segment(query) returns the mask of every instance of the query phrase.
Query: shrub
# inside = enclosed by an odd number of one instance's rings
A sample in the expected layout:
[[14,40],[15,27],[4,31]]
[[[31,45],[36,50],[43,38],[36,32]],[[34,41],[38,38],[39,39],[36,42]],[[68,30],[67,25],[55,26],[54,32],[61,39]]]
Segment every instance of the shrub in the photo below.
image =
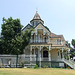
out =
[[65,60],[67,56],[65,54],[64,56]]
[[44,65],[44,68],[48,68],[48,65]]
[[24,62],[21,62],[22,67],[24,67]]
[[67,56],[67,60],[69,60],[69,56]]
[[35,65],[34,69],[38,68],[38,65]]

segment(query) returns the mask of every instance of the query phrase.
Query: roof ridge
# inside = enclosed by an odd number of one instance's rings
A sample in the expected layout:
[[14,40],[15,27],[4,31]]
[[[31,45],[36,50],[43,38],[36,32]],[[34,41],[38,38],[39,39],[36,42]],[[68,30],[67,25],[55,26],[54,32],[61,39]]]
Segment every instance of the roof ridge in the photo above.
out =
[[54,33],[53,34],[52,31],[50,36],[52,37],[56,37],[61,38],[61,40],[65,41],[64,36],[62,35],[58,35]]

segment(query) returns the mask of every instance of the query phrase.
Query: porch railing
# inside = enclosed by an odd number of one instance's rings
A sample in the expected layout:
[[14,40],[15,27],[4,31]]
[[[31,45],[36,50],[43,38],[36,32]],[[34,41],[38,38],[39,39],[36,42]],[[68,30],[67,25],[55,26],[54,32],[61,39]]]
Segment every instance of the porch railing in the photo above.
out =
[[70,59],[68,60],[64,58],[63,59],[64,63],[65,63],[71,67],[71,68],[75,69],[75,61]]
[[30,43],[49,43],[53,45],[62,45],[64,43],[60,42],[55,42],[51,41],[51,42],[48,40],[30,40]]
[[30,43],[47,43],[49,41],[47,40],[30,40]]
[[54,59],[56,58],[52,58],[51,61],[63,61],[63,59],[59,58],[61,59],[58,58]]
[[37,57],[39,58],[36,58],[37,61],[51,61],[51,59],[49,60],[49,58]]

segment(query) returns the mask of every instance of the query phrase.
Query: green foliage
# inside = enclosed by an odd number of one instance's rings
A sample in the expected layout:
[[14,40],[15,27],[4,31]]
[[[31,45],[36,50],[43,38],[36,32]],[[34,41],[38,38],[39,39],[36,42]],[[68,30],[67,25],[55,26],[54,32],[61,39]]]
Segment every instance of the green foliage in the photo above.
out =
[[2,41],[0,37],[0,54],[4,53],[3,52],[2,47]]
[[20,54],[20,51],[23,39],[22,39],[20,35],[21,35],[21,30],[23,26],[21,24],[19,19],[14,19],[13,21],[12,17],[11,17],[7,19],[3,18],[2,31],[1,35],[2,34],[3,35],[2,44],[2,49],[4,54]]
[[66,59],[66,55],[64,55],[65,60]]
[[[28,30],[30,31],[26,30],[26,31],[22,33],[22,38],[23,40],[22,45],[22,49],[20,50],[23,50],[29,43],[30,42],[31,32],[33,29]],[[23,52],[24,51],[22,51],[22,52]]]
[[[23,26],[21,24],[19,19],[12,19],[12,17],[11,17],[7,19],[3,18],[2,31],[2,33],[0,33],[4,36],[3,37],[0,42],[0,49],[1,47],[3,52],[1,53],[3,54],[15,54],[16,55],[24,53],[23,52],[23,48],[24,50],[25,46],[27,46],[30,40],[31,32],[33,30],[28,31],[26,30],[23,34],[22,29]],[[1,52],[1,48],[0,50],[0,52]]]
[[74,48],[75,48],[75,39],[72,39],[72,42],[71,42]]
[[70,54],[71,52],[71,58],[75,57],[75,49],[71,49]]
[[22,67],[24,67],[24,62],[21,62]]
[[69,56],[68,55],[64,55],[64,58],[68,60],[69,60]]
[[38,67],[38,65],[35,65],[34,69],[37,69]]
[[44,65],[44,68],[48,68],[48,65]]
[[10,18],[7,19],[3,18],[2,30],[2,34],[5,38],[6,39],[10,40],[11,38],[12,40],[12,36],[14,39],[17,34],[21,34],[21,30],[22,26],[19,19],[17,19],[13,20],[11,16]]
[[67,60],[69,60],[69,56],[67,56]]
[[72,39],[71,43],[73,47],[73,48],[70,49],[71,58],[73,58],[75,55],[75,39]]

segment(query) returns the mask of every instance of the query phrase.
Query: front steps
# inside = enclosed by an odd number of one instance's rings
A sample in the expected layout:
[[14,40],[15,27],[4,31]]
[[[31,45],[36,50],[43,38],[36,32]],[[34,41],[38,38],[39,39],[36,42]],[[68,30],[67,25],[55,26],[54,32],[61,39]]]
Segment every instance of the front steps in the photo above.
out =
[[75,69],[75,62],[73,60],[69,59],[70,60],[64,59],[63,58],[63,62],[70,66],[71,68]]

